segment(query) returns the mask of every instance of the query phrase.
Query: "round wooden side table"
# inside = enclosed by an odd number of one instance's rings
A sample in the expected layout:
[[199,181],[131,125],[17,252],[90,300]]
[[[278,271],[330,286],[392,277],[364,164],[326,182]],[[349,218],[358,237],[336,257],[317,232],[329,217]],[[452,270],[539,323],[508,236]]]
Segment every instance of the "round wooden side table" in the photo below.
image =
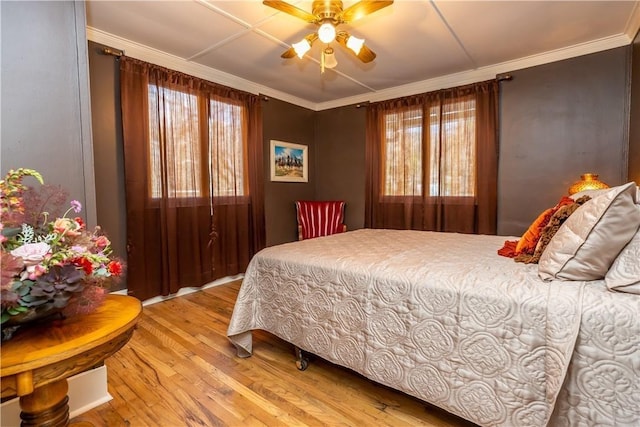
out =
[[105,301],[95,312],[49,323],[29,326],[17,331],[14,337],[2,343],[0,360],[1,390],[2,399],[20,396],[22,426],[65,426],[69,424],[68,389],[67,378],[100,364],[127,343],[131,336],[142,310],[141,302],[133,297],[121,295],[108,295]]

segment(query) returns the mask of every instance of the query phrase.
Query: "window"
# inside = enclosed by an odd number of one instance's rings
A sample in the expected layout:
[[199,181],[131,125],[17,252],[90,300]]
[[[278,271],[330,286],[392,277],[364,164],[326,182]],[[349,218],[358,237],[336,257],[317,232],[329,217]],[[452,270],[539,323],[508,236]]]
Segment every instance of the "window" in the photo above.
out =
[[384,166],[384,196],[417,196],[422,194],[422,171],[423,167],[422,144],[422,108],[416,108],[403,111],[385,114],[385,144],[383,152]]
[[497,193],[499,84],[495,80],[373,103],[367,107],[365,228],[408,229],[468,233],[495,234],[497,226]]
[[209,124],[210,152],[209,160],[213,178],[213,197],[240,196],[248,194],[248,188],[244,165],[247,163],[245,146],[244,142],[243,109],[242,105],[235,105],[211,99],[210,104]]
[[[383,179],[383,196],[474,197],[476,185],[476,163],[475,100],[470,98],[428,107],[428,118],[424,120],[423,107],[408,108],[385,114],[384,118]],[[428,138],[423,137],[424,130],[428,128]],[[426,164],[428,169],[423,171]],[[428,189],[428,194],[423,193]]]
[[[248,194],[245,163],[246,157],[243,106],[212,99],[207,104],[203,97],[181,91],[149,84],[148,89],[149,123],[149,154],[151,195],[155,199],[164,195],[169,198],[185,198],[204,197],[211,187],[212,197],[244,196]],[[206,130],[201,129],[201,123],[206,123]]]
[[199,126],[199,117],[197,97],[183,92],[153,85],[149,85],[149,111],[150,117],[149,124],[150,145],[149,153],[150,159],[151,193],[153,198],[161,198],[163,192],[161,175],[163,170],[171,178],[166,180],[167,184],[165,190],[168,198],[202,197],[202,174],[200,161]]

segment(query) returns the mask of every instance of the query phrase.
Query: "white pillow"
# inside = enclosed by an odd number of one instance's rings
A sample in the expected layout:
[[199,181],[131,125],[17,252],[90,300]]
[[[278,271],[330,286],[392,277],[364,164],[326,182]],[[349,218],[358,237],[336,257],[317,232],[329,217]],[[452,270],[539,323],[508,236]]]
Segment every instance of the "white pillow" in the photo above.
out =
[[605,277],[606,284],[609,289],[629,293],[640,294],[640,229],[625,247],[615,260]]
[[603,278],[618,255],[635,234],[640,226],[640,206],[636,204],[637,187],[633,181],[624,185],[616,187],[605,193],[586,202],[573,213],[562,225],[546,247],[539,261],[539,276],[545,280],[559,279],[566,280],[594,280]]

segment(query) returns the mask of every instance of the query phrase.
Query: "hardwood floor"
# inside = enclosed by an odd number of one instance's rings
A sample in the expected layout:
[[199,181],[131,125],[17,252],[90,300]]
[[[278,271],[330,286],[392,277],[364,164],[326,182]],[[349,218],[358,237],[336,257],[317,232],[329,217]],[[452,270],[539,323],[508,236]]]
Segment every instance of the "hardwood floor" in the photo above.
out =
[[254,331],[254,355],[246,360],[236,357],[235,350],[226,337],[226,331],[240,285],[237,281],[145,307],[143,315],[131,341],[107,361],[109,391],[113,400],[75,418],[71,422],[90,422],[97,426],[279,426],[283,425],[376,426],[472,426],[472,424],[402,393],[377,384],[351,371],[312,356],[307,371],[296,370],[293,346],[263,331]]

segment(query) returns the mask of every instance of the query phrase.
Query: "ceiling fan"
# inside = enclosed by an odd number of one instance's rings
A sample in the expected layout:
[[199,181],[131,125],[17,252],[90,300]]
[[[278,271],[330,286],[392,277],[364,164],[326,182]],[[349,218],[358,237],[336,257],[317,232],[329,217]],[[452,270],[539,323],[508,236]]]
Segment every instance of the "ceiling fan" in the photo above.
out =
[[337,64],[333,49],[329,44],[335,40],[341,45],[352,51],[362,62],[367,63],[375,60],[376,54],[364,44],[364,40],[351,35],[346,31],[337,29],[338,25],[351,22],[391,5],[393,1],[362,0],[344,9],[342,0],[315,0],[312,4],[312,12],[310,13],[284,1],[275,0],[271,1],[265,0],[263,4],[313,24],[320,26],[317,31],[306,36],[299,42],[294,44],[280,56],[283,58],[302,57],[309,51],[314,42],[318,39],[328,45],[323,49],[321,60],[322,72],[325,68],[334,68]]

